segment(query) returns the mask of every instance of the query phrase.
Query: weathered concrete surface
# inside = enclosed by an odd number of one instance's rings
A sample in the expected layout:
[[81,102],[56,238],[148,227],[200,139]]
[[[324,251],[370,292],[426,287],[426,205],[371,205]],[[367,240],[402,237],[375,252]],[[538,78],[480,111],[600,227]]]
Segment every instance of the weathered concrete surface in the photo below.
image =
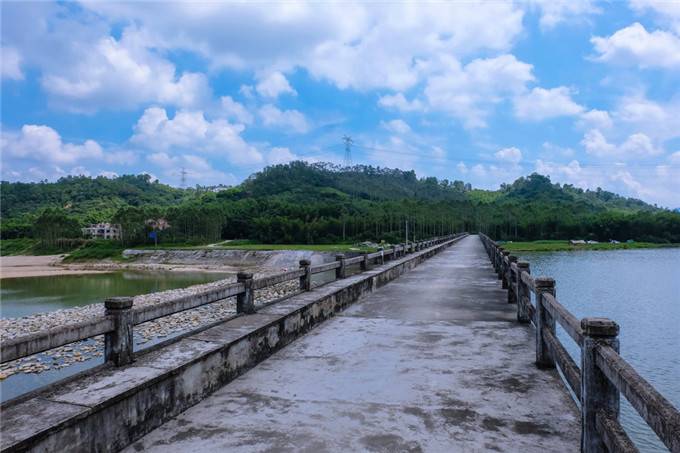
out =
[[376,267],[372,270],[321,286],[261,309],[255,314],[238,317],[204,331],[179,339],[169,346],[139,354],[133,364],[95,369],[0,405],[0,451],[81,452],[100,452],[117,451],[194,405],[315,326],[345,309],[363,295],[383,286],[447,247],[459,238]]
[[578,451],[580,430],[577,412],[554,370],[545,371],[535,368],[532,334],[528,325],[516,323],[516,308],[508,302],[476,236],[467,238],[366,298],[277,353],[214,394],[139,440],[125,451],[179,452],[184,451],[480,451]]

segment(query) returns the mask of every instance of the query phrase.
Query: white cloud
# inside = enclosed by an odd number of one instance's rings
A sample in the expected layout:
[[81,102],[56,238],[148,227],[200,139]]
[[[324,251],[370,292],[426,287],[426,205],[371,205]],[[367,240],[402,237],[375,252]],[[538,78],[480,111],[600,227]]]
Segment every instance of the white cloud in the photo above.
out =
[[231,185],[236,181],[234,176],[215,169],[204,157],[191,154],[183,154],[174,156],[163,152],[158,152],[147,155],[147,160],[152,164],[160,168],[166,177],[176,182],[181,182],[182,176],[182,171],[184,171],[187,184],[192,185],[196,184],[203,185],[215,185],[222,184]]
[[518,118],[537,121],[562,116],[571,116],[579,114],[584,111],[584,107],[574,102],[571,98],[571,93],[569,88],[563,86],[551,89],[546,89],[538,87],[534,88],[529,92],[516,97],[514,101],[515,114]]
[[255,88],[259,95],[268,98],[276,98],[283,94],[297,95],[297,93],[291,86],[286,78],[281,72],[275,71],[260,78]]
[[457,170],[462,174],[467,174],[469,170],[465,163],[461,161],[456,166]]
[[491,3],[480,1],[420,4],[398,3],[386,8],[382,4],[364,3],[294,3],[286,2],[261,4],[256,2],[230,3],[211,2],[198,5],[181,1],[163,5],[153,2],[90,2],[85,5],[112,23],[131,22],[138,24],[166,48],[178,48],[198,53],[214,67],[223,67],[260,72],[278,71],[285,72],[298,68],[306,69],[314,78],[326,80],[338,87],[365,90],[380,88],[404,90],[422,81],[424,65],[444,55],[467,56],[479,51],[507,51],[522,31],[523,10],[512,2]]
[[680,98],[676,97],[664,103],[656,102],[648,99],[642,95],[635,95],[622,98],[618,103],[613,113],[614,117],[622,126],[626,126],[633,132],[643,132],[653,138],[662,141],[678,137],[680,137]]
[[462,121],[467,128],[485,127],[490,107],[500,102],[506,97],[521,94],[526,88],[526,84],[534,79],[532,72],[532,65],[519,61],[512,55],[502,55],[494,58],[484,59],[476,59],[462,67],[457,60],[448,59],[443,72],[428,79],[425,94],[429,104],[432,108],[445,112]]
[[676,165],[680,165],[680,151],[677,151],[673,153],[668,157],[668,161],[672,164]]
[[41,80],[42,86],[56,104],[78,111],[93,111],[99,108],[129,108],[145,103],[153,102],[181,107],[198,107],[203,105],[209,100],[211,93],[207,78],[203,74],[186,72],[178,76],[173,64],[149,51],[144,34],[129,28],[124,31],[121,39],[117,40],[112,37],[106,37],[93,44],[78,43],[83,49],[79,59],[70,63],[47,68]]
[[21,69],[21,57],[17,49],[10,47],[3,47],[0,48],[0,56],[2,64],[0,66],[0,70],[2,78],[17,80],[23,80],[24,75]]
[[271,104],[266,104],[259,109],[259,114],[264,125],[278,127],[290,132],[299,133],[304,133],[308,131],[310,127],[304,115],[300,112],[296,110],[281,110]]
[[240,135],[244,130],[244,126],[219,119],[212,121],[207,120],[201,111],[178,111],[172,119],[168,118],[165,108],[151,107],[146,110],[135,126],[131,142],[145,147],[152,150],[165,151],[174,149],[181,151],[196,151],[221,155],[234,164],[253,164],[262,162],[262,156],[256,148],[246,142]]
[[642,68],[650,68],[655,67],[671,69],[680,67],[680,37],[670,32],[656,30],[650,33],[639,23],[635,23],[618,31],[609,37],[594,37],[590,39],[599,55],[595,58],[599,61],[609,62],[624,65],[636,65]]
[[101,171],[98,175],[109,179],[113,179],[118,177],[119,176],[118,173],[110,171]]
[[494,155],[499,161],[506,162],[514,164],[518,164],[522,159],[522,153],[518,148],[514,147],[504,148],[497,151]]
[[3,132],[2,143],[3,152],[13,157],[44,163],[73,163],[85,159],[101,159],[104,155],[102,148],[98,143],[92,140],[87,140],[82,144],[64,143],[57,131],[47,126],[41,125],[24,125],[18,133]]
[[661,154],[663,150],[655,146],[650,137],[642,133],[631,134],[624,142],[619,145],[609,143],[602,133],[598,129],[594,129],[587,132],[581,142],[587,153],[600,157],[612,157],[624,159],[645,158],[655,156]]
[[411,132],[411,127],[404,121],[400,119],[396,119],[385,122],[381,120],[381,126],[385,129],[393,133],[402,135]]
[[411,100],[413,101],[408,101],[402,93],[398,93],[393,95],[386,95],[379,98],[378,103],[381,107],[390,108],[396,109],[405,112],[418,111],[423,109],[423,105],[421,101],[417,99]]
[[446,158],[446,151],[442,148],[438,146],[433,146],[431,152],[431,156],[432,154],[433,159],[437,160],[442,161]]
[[654,12],[662,25],[669,25],[675,29],[676,34],[680,34],[680,2],[674,1],[644,0],[629,0],[629,3],[633,10],[639,13],[650,11]]
[[529,4],[540,9],[541,15],[539,22],[542,29],[547,30],[551,29],[560,23],[570,20],[581,19],[590,15],[602,12],[595,4],[594,0],[529,0]]
[[293,153],[286,147],[272,147],[267,156],[267,162],[271,165],[284,164],[296,160],[301,159]]
[[233,100],[230,96],[224,96],[220,98],[221,112],[225,115],[227,119],[234,119],[244,124],[251,124],[253,121],[253,115],[248,111],[244,105],[238,102]]
[[610,129],[613,125],[612,120],[609,112],[595,109],[582,113],[578,122],[579,127],[583,129]]

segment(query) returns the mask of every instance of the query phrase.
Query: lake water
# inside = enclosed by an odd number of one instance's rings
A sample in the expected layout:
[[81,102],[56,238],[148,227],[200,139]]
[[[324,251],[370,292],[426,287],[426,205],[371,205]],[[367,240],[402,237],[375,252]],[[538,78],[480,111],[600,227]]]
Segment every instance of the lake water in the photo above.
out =
[[[544,275],[552,277],[556,280],[558,300],[578,318],[596,316],[609,317],[620,325],[621,354],[637,371],[678,408],[680,408],[680,249],[646,249],[640,250],[517,253],[521,259],[529,261],[532,275]],[[668,451],[622,396],[622,409],[621,416],[624,427],[642,451]],[[575,359],[580,363],[579,351],[573,340],[563,332],[558,332],[560,339]]]
[[103,301],[108,297],[117,296],[132,296],[211,282],[227,276],[223,273],[181,272],[157,272],[124,271],[111,273],[3,279],[0,283],[0,316],[4,318],[12,318],[26,316],[30,314],[80,306]]
[[[111,273],[6,279],[0,280],[0,316],[4,318],[13,318],[101,302],[108,297],[117,296],[133,296],[211,282],[228,276],[224,273],[183,272],[157,271],[151,272],[129,271]],[[65,368],[48,370],[37,374],[27,374],[19,373],[0,381],[0,401],[4,401],[103,363],[102,357],[93,357],[81,362],[76,362]]]

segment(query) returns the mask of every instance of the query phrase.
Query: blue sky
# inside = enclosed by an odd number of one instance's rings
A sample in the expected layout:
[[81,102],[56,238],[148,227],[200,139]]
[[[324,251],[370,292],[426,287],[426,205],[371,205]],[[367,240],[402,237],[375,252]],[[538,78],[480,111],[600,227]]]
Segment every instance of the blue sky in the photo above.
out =
[[2,180],[19,181],[54,180],[67,174],[112,175],[146,172],[164,182],[179,186],[183,168],[189,185],[234,184],[267,165],[298,159],[343,163],[342,135],[353,137],[353,162],[415,170],[420,175],[462,180],[489,189],[537,170],[556,181],[593,189],[599,187],[664,206],[680,207],[680,2],[643,0],[597,2],[588,0],[554,1],[529,0],[474,2],[222,2],[2,2]]

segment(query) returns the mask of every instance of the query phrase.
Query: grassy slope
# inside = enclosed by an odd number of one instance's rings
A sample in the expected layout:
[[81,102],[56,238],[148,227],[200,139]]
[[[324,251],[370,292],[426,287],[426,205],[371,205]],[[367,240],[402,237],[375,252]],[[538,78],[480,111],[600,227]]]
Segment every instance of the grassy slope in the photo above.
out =
[[505,249],[511,251],[567,251],[590,250],[607,250],[630,249],[658,248],[663,247],[680,247],[680,244],[661,244],[644,242],[626,243],[613,244],[607,243],[576,245],[571,245],[569,241],[561,240],[541,240],[543,241],[523,242],[508,242],[501,244]]

